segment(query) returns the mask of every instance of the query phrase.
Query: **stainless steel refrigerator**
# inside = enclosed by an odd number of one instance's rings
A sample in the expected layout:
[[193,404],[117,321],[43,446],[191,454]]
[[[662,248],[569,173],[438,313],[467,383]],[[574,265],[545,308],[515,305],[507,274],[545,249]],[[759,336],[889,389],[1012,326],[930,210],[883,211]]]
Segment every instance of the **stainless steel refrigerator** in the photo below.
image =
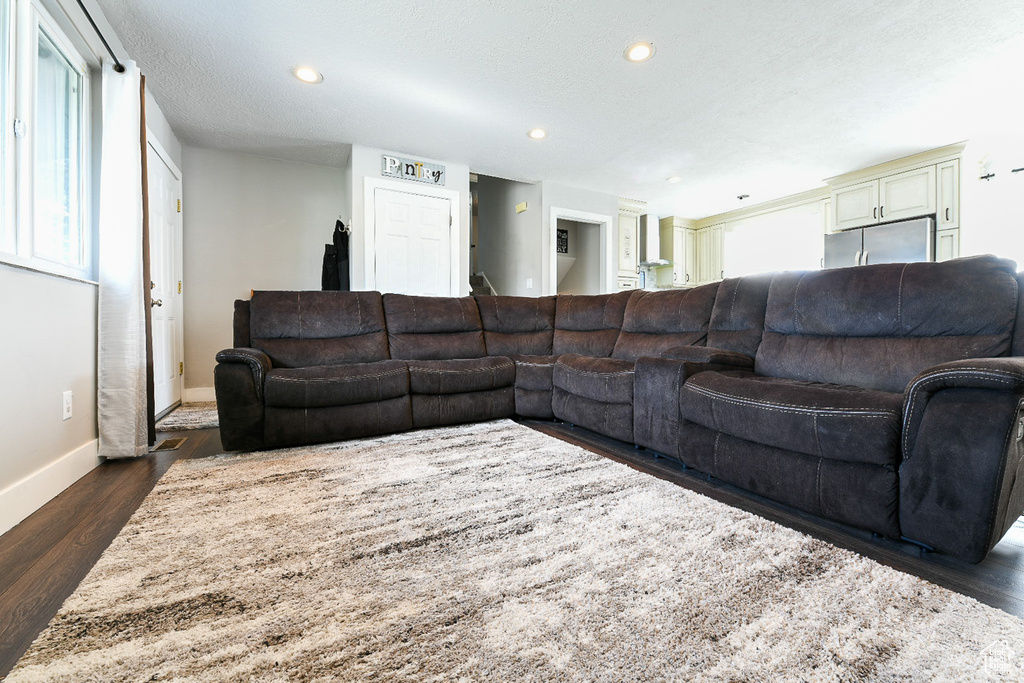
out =
[[934,246],[935,226],[933,217],[926,217],[826,234],[823,267],[833,268],[873,264],[934,261]]

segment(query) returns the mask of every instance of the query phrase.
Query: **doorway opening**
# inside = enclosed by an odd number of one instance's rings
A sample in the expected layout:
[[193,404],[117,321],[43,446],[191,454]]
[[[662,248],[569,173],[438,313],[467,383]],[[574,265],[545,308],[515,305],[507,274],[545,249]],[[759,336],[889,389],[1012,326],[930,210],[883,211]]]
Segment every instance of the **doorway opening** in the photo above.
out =
[[601,225],[597,223],[582,222],[559,218],[556,222],[556,293],[589,295],[602,293],[601,277]]
[[549,264],[544,290],[545,294],[597,294],[615,292],[614,279],[615,275],[612,222],[612,216],[552,207],[550,211],[548,252]]

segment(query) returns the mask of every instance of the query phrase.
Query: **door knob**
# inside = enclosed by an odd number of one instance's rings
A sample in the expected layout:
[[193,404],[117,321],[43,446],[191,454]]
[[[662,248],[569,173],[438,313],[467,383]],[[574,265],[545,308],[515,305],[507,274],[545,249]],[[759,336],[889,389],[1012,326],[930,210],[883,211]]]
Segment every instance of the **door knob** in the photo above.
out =
[[163,304],[162,299],[151,300],[151,307],[162,307]]

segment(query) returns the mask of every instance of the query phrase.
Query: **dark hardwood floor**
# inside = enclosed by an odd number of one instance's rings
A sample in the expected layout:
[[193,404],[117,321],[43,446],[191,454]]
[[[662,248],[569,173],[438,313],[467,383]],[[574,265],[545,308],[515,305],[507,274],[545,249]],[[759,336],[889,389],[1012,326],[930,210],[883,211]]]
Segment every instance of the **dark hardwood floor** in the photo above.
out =
[[[154,454],[142,459],[104,463],[0,538],[0,679],[7,674],[77,586],[165,472],[178,459],[205,457],[222,453],[218,429],[209,429],[160,435],[190,437],[180,450]],[[683,467],[680,463],[566,424],[521,419],[525,425],[666,480],[853,551],[1024,618],[1024,521],[1020,520],[982,564],[971,565],[937,553],[923,553],[914,545],[874,537],[867,532],[828,522],[750,494]]]
[[156,453],[140,459],[106,461],[25,520],[0,537],[0,678],[5,677],[85,576],[164,473],[178,459],[209,456],[222,452],[218,429],[161,434],[161,438],[168,436],[189,436],[179,450]]

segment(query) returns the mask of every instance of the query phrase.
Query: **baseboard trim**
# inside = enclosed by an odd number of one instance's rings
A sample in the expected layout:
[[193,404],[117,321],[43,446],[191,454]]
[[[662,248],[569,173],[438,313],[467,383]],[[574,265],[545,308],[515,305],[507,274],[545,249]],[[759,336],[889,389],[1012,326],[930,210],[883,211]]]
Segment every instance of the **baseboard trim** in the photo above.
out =
[[183,403],[212,402],[216,400],[215,391],[214,387],[195,387],[193,388],[187,388],[183,389],[182,399]]
[[12,485],[0,492],[0,534],[5,533],[29,516],[92,470],[102,461],[98,454],[98,440],[94,439]]

